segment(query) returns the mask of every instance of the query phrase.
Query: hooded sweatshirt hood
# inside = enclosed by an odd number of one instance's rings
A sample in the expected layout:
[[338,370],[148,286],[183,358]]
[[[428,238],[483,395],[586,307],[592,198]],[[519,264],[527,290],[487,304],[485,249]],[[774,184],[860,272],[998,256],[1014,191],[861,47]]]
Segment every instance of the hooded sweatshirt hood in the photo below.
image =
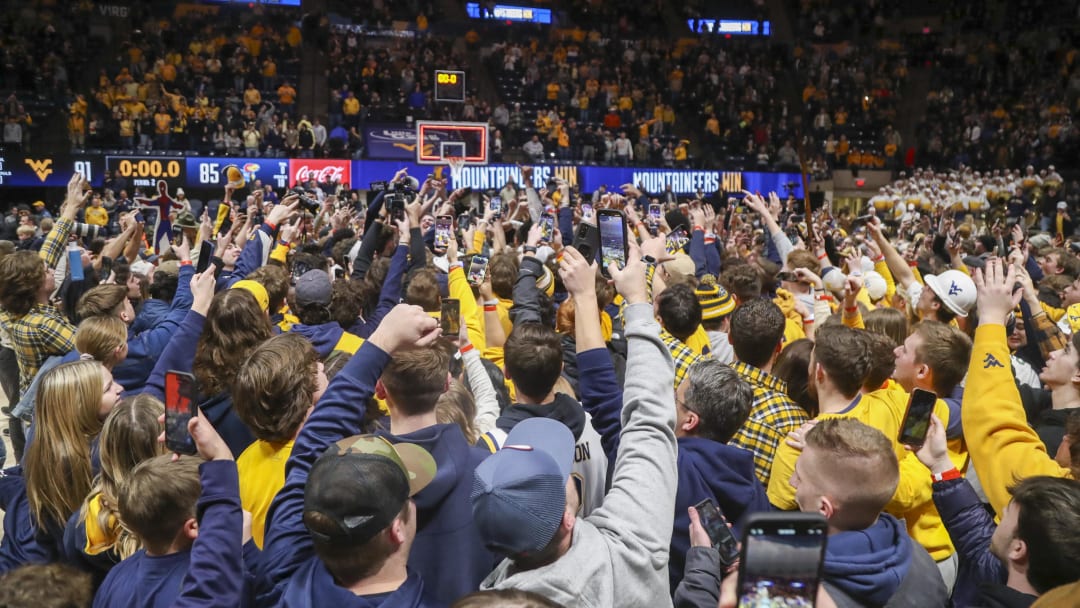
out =
[[497,562],[497,558],[484,546],[474,522],[470,497],[475,469],[491,452],[469,444],[458,425],[450,423],[433,425],[404,435],[393,435],[382,430],[377,433],[393,443],[410,443],[418,445],[428,451],[435,461],[437,469],[434,479],[413,498],[416,505],[417,533],[409,557],[409,567],[423,578],[432,597],[448,605],[460,597],[474,591]]
[[509,432],[517,423],[529,418],[540,417],[553,419],[563,423],[572,431],[575,441],[579,440],[585,428],[586,418],[585,411],[579,402],[573,398],[561,393],[556,393],[553,402],[545,404],[530,404],[516,403],[506,409],[496,421],[496,425],[499,429]]
[[321,358],[325,358],[332,353],[345,331],[335,321],[322,324],[316,325],[306,325],[299,323],[293,324],[289,331],[293,333],[297,333],[308,339]]
[[234,458],[238,458],[255,440],[254,435],[236,414],[232,404],[232,399],[229,392],[221,392],[202,401],[199,406],[204,415],[211,423],[228,446],[233,454]]
[[676,588],[683,575],[686,551],[690,548],[688,529],[690,521],[686,509],[710,498],[714,500],[727,521],[735,527],[737,537],[747,514],[771,510],[765,489],[755,475],[753,452],[700,437],[683,437],[678,440],[678,482],[669,571],[672,589]]
[[892,516],[882,513],[875,524],[865,530],[842,532],[829,536],[824,561],[824,577],[828,582],[856,600],[874,605],[885,605],[898,589],[908,572],[912,556],[911,540],[904,526]]

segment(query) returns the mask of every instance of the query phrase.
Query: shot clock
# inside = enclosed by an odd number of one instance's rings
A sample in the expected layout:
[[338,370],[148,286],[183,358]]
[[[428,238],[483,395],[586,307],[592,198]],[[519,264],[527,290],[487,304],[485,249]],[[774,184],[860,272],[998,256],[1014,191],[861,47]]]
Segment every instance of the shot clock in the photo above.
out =
[[464,71],[437,70],[435,80],[435,100],[441,102],[448,102],[463,103],[465,100],[465,75]]

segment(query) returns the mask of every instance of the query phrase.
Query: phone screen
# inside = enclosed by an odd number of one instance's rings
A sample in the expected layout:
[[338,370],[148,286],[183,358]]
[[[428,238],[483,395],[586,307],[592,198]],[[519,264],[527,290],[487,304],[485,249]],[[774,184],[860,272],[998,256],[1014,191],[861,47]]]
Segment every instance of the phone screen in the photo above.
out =
[[196,447],[188,429],[188,424],[194,413],[194,377],[186,372],[168,371],[165,376],[165,412],[166,446],[169,450],[181,454],[196,454]]
[[582,218],[586,220],[590,220],[593,218],[594,210],[593,205],[586,203],[581,203],[581,210]]
[[196,269],[196,273],[201,273],[207,270],[211,263],[213,256],[215,247],[214,243],[209,240],[204,240],[200,246],[198,261]]
[[698,514],[702,525],[708,534],[714,548],[718,550],[722,564],[726,566],[734,563],[740,553],[737,541],[718,507],[712,499],[706,499],[694,506]]
[[778,513],[753,516],[746,526],[743,543],[738,586],[739,606],[813,606],[817,595],[826,540],[826,524],[822,515],[806,513]]
[[666,238],[666,250],[672,254],[682,250],[689,241],[689,237],[685,228],[681,226],[679,226],[672,231]]
[[475,286],[478,286],[483,283],[486,277],[489,259],[485,256],[480,255],[476,255],[472,257],[469,268],[468,279],[469,283]]
[[554,237],[555,221],[554,217],[549,214],[544,214],[540,216],[539,226],[540,224],[541,240],[544,242],[550,243]]
[[456,299],[443,299],[441,305],[441,324],[443,336],[456,336],[460,330],[460,301]]
[[495,217],[497,218],[501,216],[502,208],[502,202],[501,197],[495,196],[490,198],[488,206],[491,211],[493,212]]
[[450,216],[439,216],[436,220],[435,228],[434,243],[436,249],[443,250],[447,248],[452,237],[452,228],[453,218]]
[[655,222],[659,222],[661,218],[661,206],[658,204],[650,204],[648,210],[650,218]]
[[607,275],[607,266],[614,261],[620,269],[626,265],[627,251],[625,219],[621,212],[609,210],[604,210],[605,212],[599,214],[598,221],[602,262],[601,271]]
[[921,389],[915,388],[910,396],[906,414],[900,429],[899,441],[902,445],[921,446],[925,441],[929,429],[930,417],[938,400],[935,393]]

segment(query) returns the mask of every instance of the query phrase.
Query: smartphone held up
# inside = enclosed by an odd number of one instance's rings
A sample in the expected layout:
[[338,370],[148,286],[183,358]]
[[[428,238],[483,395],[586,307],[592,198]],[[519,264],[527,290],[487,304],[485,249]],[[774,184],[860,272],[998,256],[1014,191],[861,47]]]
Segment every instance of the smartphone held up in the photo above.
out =
[[193,374],[171,370],[166,372],[165,379],[165,444],[169,450],[178,454],[194,455],[197,451],[195,444],[188,429],[189,420],[196,414],[195,381]]

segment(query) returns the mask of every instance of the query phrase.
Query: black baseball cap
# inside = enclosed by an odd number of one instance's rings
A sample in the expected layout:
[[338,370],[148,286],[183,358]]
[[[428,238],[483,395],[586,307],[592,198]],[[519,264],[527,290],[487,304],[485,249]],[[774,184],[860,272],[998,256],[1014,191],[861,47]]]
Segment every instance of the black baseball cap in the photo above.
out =
[[373,435],[362,435],[343,439],[330,446],[311,469],[304,492],[304,523],[315,541],[335,545],[360,546],[373,538],[397,517],[407,500],[425,487],[435,477],[436,465],[431,455],[422,447],[407,443],[392,444],[384,438]]

